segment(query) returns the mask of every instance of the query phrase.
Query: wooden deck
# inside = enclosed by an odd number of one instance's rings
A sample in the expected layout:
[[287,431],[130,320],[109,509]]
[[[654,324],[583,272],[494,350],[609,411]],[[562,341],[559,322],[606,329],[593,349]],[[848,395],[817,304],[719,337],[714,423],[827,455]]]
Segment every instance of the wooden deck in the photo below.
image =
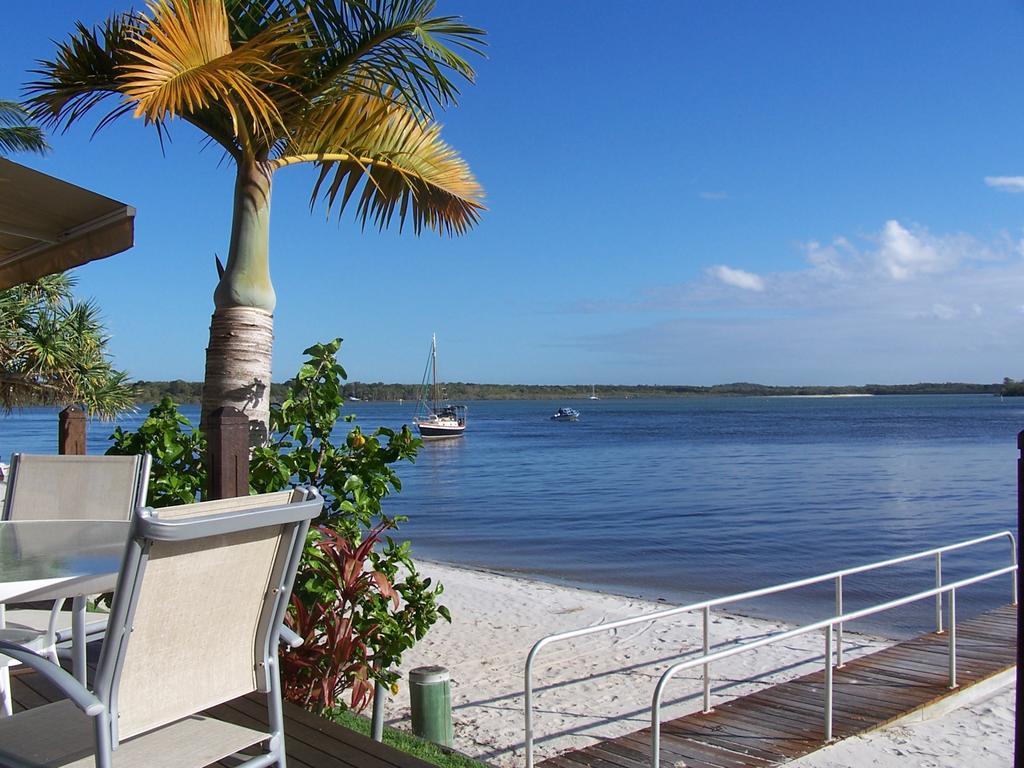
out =
[[[330,721],[315,716],[294,705],[284,704],[287,763],[290,768],[437,768],[430,764],[384,744],[379,743]],[[59,691],[35,674],[14,667],[12,690],[16,711],[41,705],[60,698]],[[265,727],[267,722],[267,709],[260,694],[254,694],[209,711],[212,716],[239,724],[254,727]],[[236,762],[224,762],[216,765],[231,766]]]
[[[661,724],[661,762],[674,768],[764,768],[788,762],[824,746],[824,670],[718,705],[712,713],[697,713]],[[834,737],[840,739],[872,730],[933,704],[956,692],[948,689],[948,635],[931,633],[847,663],[843,668],[834,670]],[[1014,666],[1016,658],[1016,607],[1007,606],[957,624],[957,676],[960,691]],[[650,764],[650,728],[539,762],[538,768],[648,768]]]

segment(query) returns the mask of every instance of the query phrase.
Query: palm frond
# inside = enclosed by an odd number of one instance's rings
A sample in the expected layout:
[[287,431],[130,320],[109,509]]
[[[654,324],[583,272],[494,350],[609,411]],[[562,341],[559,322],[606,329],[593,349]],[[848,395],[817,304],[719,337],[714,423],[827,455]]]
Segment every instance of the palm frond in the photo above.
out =
[[262,139],[273,135],[281,125],[281,115],[273,99],[261,90],[260,85],[279,79],[284,70],[274,60],[278,52],[295,44],[297,40],[288,22],[266,29],[251,40],[233,50],[228,32],[228,20],[222,0],[157,0],[148,6],[152,15],[138,32],[127,63],[119,67],[123,91],[135,102],[135,117],[145,117],[147,122],[160,122],[177,115],[195,115],[218,104],[229,114],[235,136],[254,135]]
[[[315,66],[311,67],[312,97],[325,97],[373,87],[371,94],[380,96],[386,89],[416,111],[429,116],[437,106],[443,108],[456,101],[459,92],[454,75],[472,81],[475,72],[463,54],[482,53],[484,31],[465,24],[457,17],[431,17],[436,0],[307,0],[302,3],[314,34],[310,49],[316,56]],[[299,6],[299,0],[275,0],[279,5]]]
[[35,152],[43,155],[49,147],[42,129],[36,126],[20,125],[21,126],[0,127],[0,155],[15,152]]
[[[110,97],[119,97],[118,69],[126,61],[126,45],[139,20],[131,14],[120,14],[107,19],[102,26],[90,29],[78,21],[69,40],[58,45],[57,55],[52,61],[42,60],[36,63],[41,67],[32,71],[39,79],[31,81],[24,88],[29,97],[26,104],[32,118],[46,127],[66,129],[99,104]],[[120,102],[99,121],[98,129],[130,111],[130,104]]]
[[30,119],[27,110],[16,102],[8,100],[0,100],[0,125],[14,127],[26,124]]
[[295,136],[285,155],[275,161],[276,167],[311,161],[318,165],[319,173],[311,198],[311,205],[320,199],[340,214],[356,199],[356,215],[364,227],[369,223],[381,229],[389,226],[397,214],[400,230],[408,219],[417,235],[425,228],[449,235],[463,233],[476,223],[482,210],[482,190],[464,160],[441,139],[439,124],[423,124],[416,113],[389,100],[353,94],[347,98],[325,103],[308,115],[304,129]]

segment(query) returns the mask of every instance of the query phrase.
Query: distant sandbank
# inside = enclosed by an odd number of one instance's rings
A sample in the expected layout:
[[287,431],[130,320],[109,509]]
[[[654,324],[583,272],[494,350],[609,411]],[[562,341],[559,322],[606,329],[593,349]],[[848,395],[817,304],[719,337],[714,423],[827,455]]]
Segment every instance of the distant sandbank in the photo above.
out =
[[785,398],[848,398],[869,397],[873,397],[874,393],[845,393],[841,394],[823,394],[791,395],[779,395],[776,397]]

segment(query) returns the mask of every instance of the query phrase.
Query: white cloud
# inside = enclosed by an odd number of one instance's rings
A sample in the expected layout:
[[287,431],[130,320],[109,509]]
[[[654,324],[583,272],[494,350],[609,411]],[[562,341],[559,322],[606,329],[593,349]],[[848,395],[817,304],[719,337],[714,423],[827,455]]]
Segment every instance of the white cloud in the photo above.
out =
[[[1005,232],[985,241],[961,232],[934,232],[923,226],[894,220],[885,222],[874,232],[801,244],[805,262],[784,270],[756,273],[718,264],[696,279],[675,285],[653,286],[636,300],[611,303],[595,311],[649,314],[651,320],[613,337],[603,337],[595,349],[614,347],[632,368],[658,370],[657,379],[701,383],[742,380],[776,383],[847,383],[923,381],[998,381],[1014,373],[1011,362],[1021,359],[1020,323],[1024,310],[1024,263],[1017,239]],[[685,365],[670,351],[687,348]]]
[[1004,191],[1014,193],[1024,192],[1024,176],[988,176],[984,178],[985,185]]
[[828,245],[823,246],[818,241],[811,241],[801,246],[806,254],[807,260],[821,275],[835,277],[845,277],[848,273],[848,268],[845,262],[851,255],[855,255],[856,251],[848,240],[842,237],[837,237]]
[[952,320],[957,318],[960,314],[959,310],[944,304],[936,303],[932,307],[932,315],[941,320]]
[[918,274],[941,271],[949,262],[951,254],[942,252],[932,243],[927,242],[926,238],[912,232],[904,227],[897,220],[888,220],[885,225],[880,238],[880,247],[878,253],[879,260],[887,274],[895,280],[906,280]]
[[735,269],[724,265],[713,266],[709,271],[712,275],[725,284],[742,289],[759,292],[764,290],[764,282],[762,278],[756,274],[739,269]]

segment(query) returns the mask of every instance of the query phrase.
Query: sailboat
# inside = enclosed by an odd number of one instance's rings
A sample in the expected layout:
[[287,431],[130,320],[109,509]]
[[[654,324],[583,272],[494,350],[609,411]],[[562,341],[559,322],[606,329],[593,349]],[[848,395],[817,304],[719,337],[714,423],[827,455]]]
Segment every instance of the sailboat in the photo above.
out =
[[592,392],[590,396],[589,395],[589,400],[597,400],[601,399],[596,395],[595,385],[592,385]]
[[427,439],[435,439],[461,437],[466,429],[466,406],[448,404],[441,394],[437,380],[437,347],[435,333],[432,337],[431,349],[421,385],[421,393],[417,408],[417,413],[413,421],[422,438]]

